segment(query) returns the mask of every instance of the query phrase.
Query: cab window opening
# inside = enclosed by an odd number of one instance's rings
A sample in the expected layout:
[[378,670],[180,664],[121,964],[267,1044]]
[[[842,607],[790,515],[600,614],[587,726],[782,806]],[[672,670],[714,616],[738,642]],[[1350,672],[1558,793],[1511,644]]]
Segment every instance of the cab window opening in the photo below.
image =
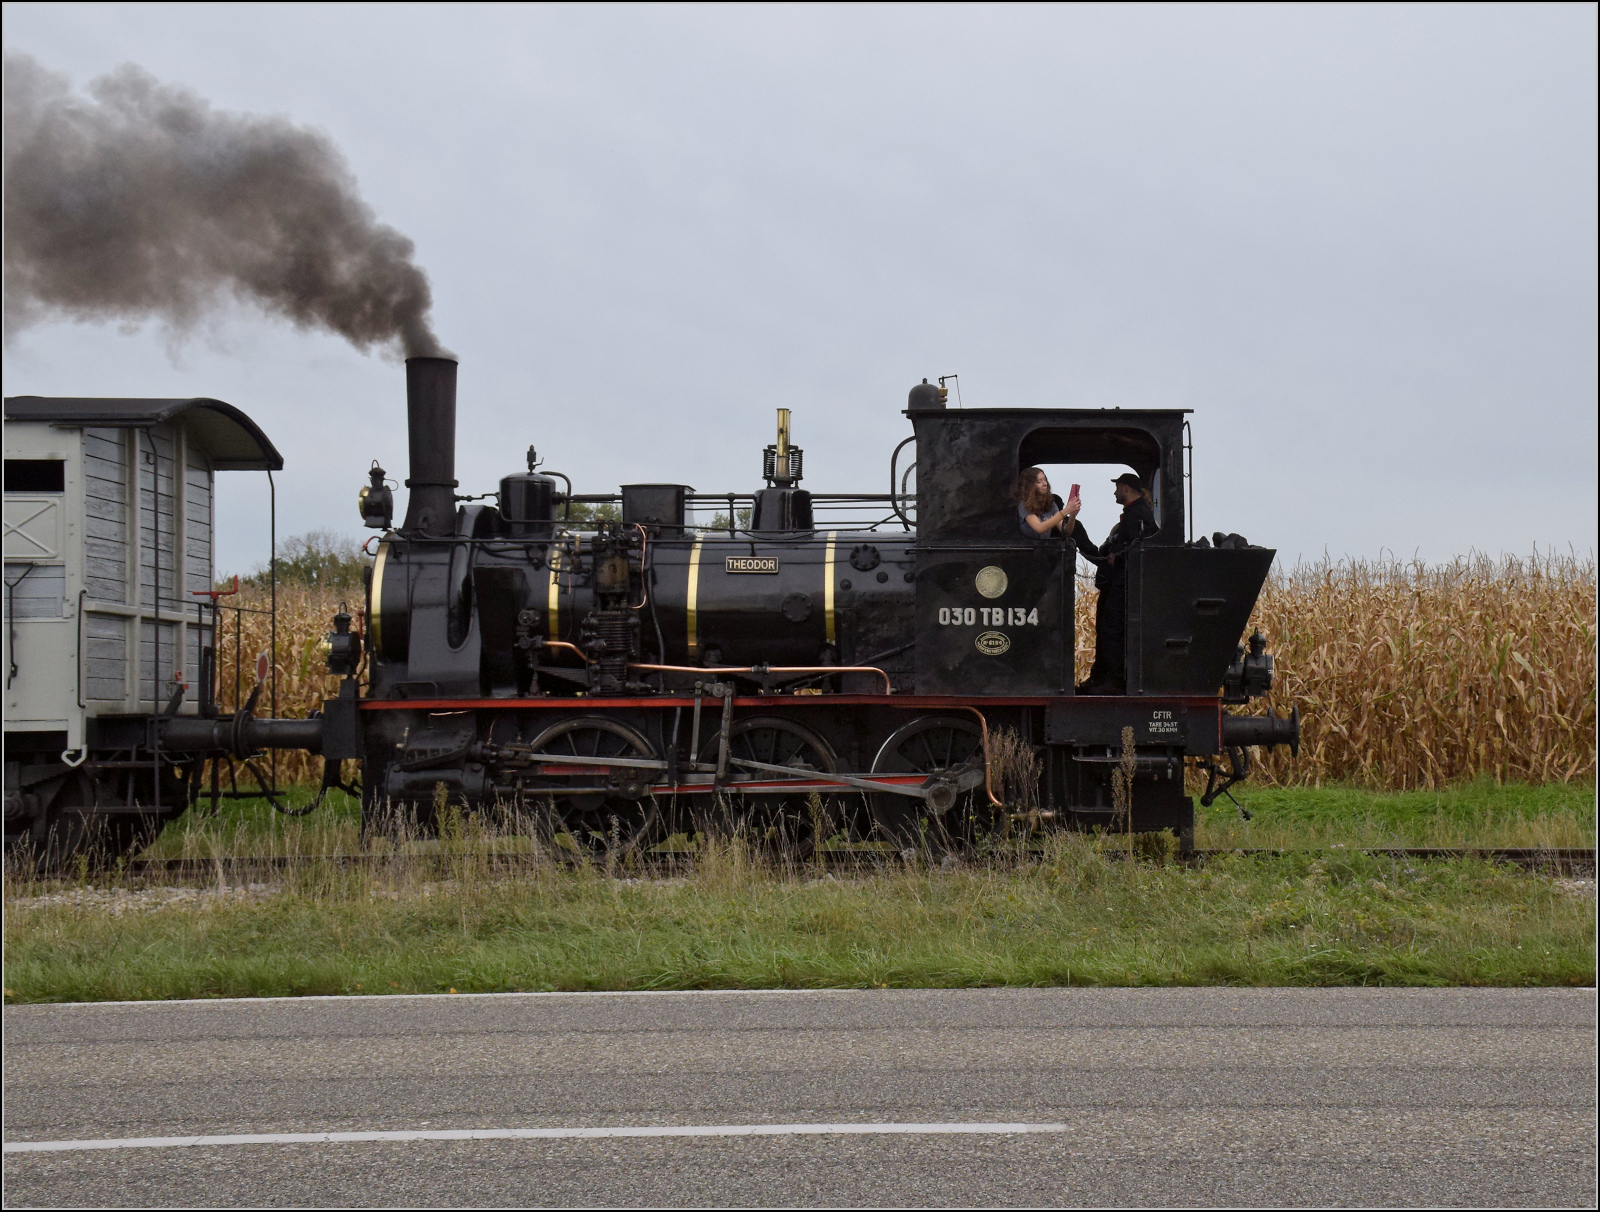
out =
[[1103,533],[1118,520],[1122,508],[1113,498],[1113,480],[1129,471],[1139,474],[1151,496],[1151,502],[1158,524],[1162,521],[1161,499],[1158,495],[1159,487],[1132,465],[1115,463],[1061,463],[1057,464],[1036,464],[1045,474],[1051,486],[1051,493],[1064,503],[1068,500],[1072,483],[1080,485],[1080,498],[1083,503],[1078,518],[1092,533]]

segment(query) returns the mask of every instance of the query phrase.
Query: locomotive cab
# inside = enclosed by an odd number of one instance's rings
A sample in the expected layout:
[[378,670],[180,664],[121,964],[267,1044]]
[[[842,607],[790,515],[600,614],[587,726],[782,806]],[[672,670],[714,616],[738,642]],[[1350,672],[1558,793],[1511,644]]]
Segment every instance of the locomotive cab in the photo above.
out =
[[1224,677],[1276,552],[1239,542],[1223,548],[1187,537],[1184,458],[1187,410],[947,409],[915,397],[906,411],[915,428],[918,495],[917,681],[920,692],[972,693],[1005,686],[1011,694],[1074,695],[1075,548],[1069,538],[1020,536],[1007,491],[1022,467],[1061,464],[1131,467],[1151,489],[1158,532],[1128,552],[1128,607],[1124,663],[1128,695],[1215,695]]

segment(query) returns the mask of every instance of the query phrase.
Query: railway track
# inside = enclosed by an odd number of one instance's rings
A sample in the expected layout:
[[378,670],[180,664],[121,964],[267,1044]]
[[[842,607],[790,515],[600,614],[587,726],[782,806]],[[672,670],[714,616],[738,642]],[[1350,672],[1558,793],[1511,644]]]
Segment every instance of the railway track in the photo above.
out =
[[[393,864],[436,870],[442,875],[465,861],[488,871],[512,873],[530,868],[549,858],[525,854],[454,855],[432,852],[397,855],[349,855],[246,856],[211,859],[153,859],[129,861],[122,869],[124,876],[145,877],[162,875],[182,879],[238,878],[245,875],[331,864],[344,868],[379,867]],[[1328,847],[1283,849],[1248,848],[1226,849],[1197,849],[1178,856],[1184,862],[1197,865],[1222,857],[1241,856],[1281,857],[1307,854],[1327,858],[1356,854],[1410,861],[1435,861],[1473,857],[1541,872],[1570,875],[1595,873],[1596,850],[1584,848],[1552,848]],[[793,866],[835,870],[868,869],[905,861],[902,851],[826,852],[818,858],[794,860]],[[639,874],[661,875],[691,867],[695,856],[688,853],[632,859],[617,866]],[[1110,858],[1126,857],[1126,850],[1109,849],[1104,852]],[[573,857],[570,866],[586,861]]]

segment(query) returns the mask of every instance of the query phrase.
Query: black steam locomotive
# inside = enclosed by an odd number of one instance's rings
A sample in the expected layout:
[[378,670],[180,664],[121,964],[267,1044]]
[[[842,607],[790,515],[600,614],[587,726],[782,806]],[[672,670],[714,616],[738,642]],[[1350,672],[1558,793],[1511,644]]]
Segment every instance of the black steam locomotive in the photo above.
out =
[[[582,495],[529,451],[526,469],[500,481],[497,505],[459,495],[454,472],[456,362],[418,357],[407,362],[410,463],[406,517],[397,529],[385,471],[375,463],[360,499],[364,523],[380,531],[361,618],[336,617],[326,656],[342,687],[313,721],[219,715],[205,686],[199,715],[164,715],[148,735],[173,768],[277,746],[321,751],[327,787],[346,786],[344,763],[358,762],[365,821],[372,827],[400,812],[426,823],[440,804],[541,812],[584,847],[648,847],[714,817],[807,847],[824,835],[895,844],[973,840],[1024,808],[1031,823],[1173,831],[1192,842],[1193,805],[1183,783],[1186,757],[1210,768],[1210,797],[1249,772],[1249,746],[1298,743],[1298,721],[1225,712],[1270,689],[1273,663],[1259,636],[1239,642],[1275,552],[1260,547],[1187,538],[1184,410],[949,409],[943,386],[917,384],[905,409],[914,431],[891,457],[887,494],[812,495],[783,410],[755,494],[701,494],[682,484],[625,484],[617,496]],[[1082,695],[1074,692],[1076,555],[1070,540],[1024,537],[1007,493],[1019,470],[1034,463],[1131,466],[1151,490],[1159,532],[1127,553],[1126,695]],[[999,794],[996,751],[1003,735],[1030,785]],[[710,507],[724,511],[714,527],[694,524]]]

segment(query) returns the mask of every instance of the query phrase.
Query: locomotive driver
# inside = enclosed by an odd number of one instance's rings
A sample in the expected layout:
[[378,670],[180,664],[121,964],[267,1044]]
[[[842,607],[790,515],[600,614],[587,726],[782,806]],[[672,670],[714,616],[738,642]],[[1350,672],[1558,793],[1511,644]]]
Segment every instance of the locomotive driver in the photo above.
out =
[[1096,566],[1095,582],[1098,592],[1096,608],[1096,655],[1088,680],[1077,687],[1077,694],[1126,694],[1124,655],[1126,626],[1127,552],[1137,542],[1158,533],[1150,496],[1137,473],[1127,472],[1114,479],[1114,498],[1122,508],[1121,516],[1102,545],[1095,545],[1075,516],[1070,523],[1071,535],[1079,551]]

